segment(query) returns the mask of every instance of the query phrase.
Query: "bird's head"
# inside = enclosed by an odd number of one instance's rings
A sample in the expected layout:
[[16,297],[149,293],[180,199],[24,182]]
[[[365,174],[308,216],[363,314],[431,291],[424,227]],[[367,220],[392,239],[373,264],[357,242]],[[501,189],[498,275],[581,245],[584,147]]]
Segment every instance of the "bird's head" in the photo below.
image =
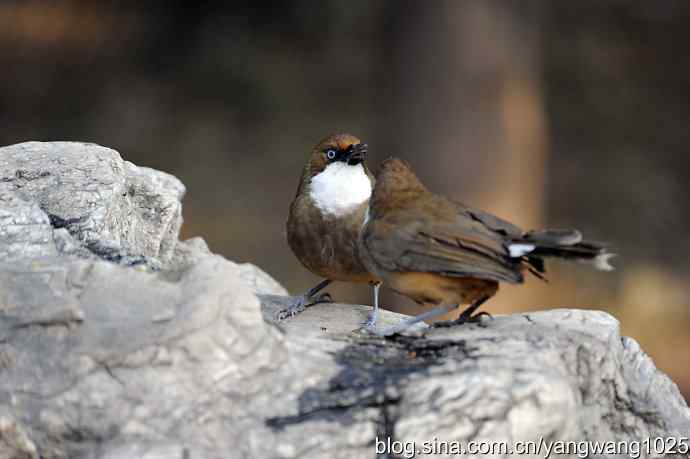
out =
[[309,160],[309,169],[312,177],[324,171],[329,165],[341,163],[340,165],[346,164],[350,166],[355,166],[364,162],[367,152],[367,145],[362,143],[358,138],[352,135],[344,133],[340,133],[330,135],[323,139],[313,147]]
[[369,199],[372,187],[372,180],[364,163],[367,152],[367,145],[362,143],[358,138],[348,134],[341,133],[331,135],[323,139],[313,148],[302,179],[298,193],[303,190],[308,190],[313,201],[324,213],[339,215],[347,214]]

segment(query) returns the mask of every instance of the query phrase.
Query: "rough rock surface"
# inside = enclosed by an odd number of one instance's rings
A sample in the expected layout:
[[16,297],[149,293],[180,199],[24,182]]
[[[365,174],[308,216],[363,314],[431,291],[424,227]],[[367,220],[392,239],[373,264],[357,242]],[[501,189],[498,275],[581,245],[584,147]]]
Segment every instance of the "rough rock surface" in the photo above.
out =
[[[617,320],[602,312],[566,310],[504,316],[461,327],[429,330],[421,327],[405,335],[382,340],[356,329],[369,311],[367,307],[336,304],[315,306],[277,326],[271,319],[287,300],[283,287],[253,265],[238,265],[210,252],[201,238],[179,243],[181,185],[174,177],[123,162],[115,151],[91,145],[63,143],[31,143],[0,149],[0,448],[0,459],[97,458],[101,459],[364,458],[376,458],[375,437],[406,441],[458,441],[487,439],[492,441],[641,440],[647,437],[689,436],[690,412],[673,382],[659,371],[631,338],[621,338]],[[383,323],[399,320],[400,316],[384,312]]]
[[[39,255],[43,251],[49,253],[53,248],[45,234],[51,228],[66,228],[70,234],[95,254],[117,261],[125,257],[146,257],[165,262],[172,256],[182,221],[180,201],[185,191],[181,182],[171,175],[124,161],[116,151],[93,144],[66,142],[27,142],[0,149],[0,204],[11,206],[0,215],[3,226],[0,237],[7,245],[5,254],[11,257],[24,256],[23,245],[29,240],[34,243],[30,255]],[[31,212],[11,210],[23,206],[30,206]]]

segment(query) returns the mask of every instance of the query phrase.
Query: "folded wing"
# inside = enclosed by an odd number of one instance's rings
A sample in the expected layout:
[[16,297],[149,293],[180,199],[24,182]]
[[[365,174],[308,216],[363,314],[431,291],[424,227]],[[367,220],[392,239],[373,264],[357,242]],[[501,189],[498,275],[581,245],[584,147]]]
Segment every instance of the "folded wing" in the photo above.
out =
[[430,272],[453,277],[468,277],[516,283],[524,281],[520,266],[523,260],[511,258],[505,242],[523,233],[518,227],[483,212],[478,218],[475,212],[460,204],[443,199],[425,203],[426,208],[437,208],[438,212],[408,214],[407,210],[392,211],[383,218],[370,223],[363,234],[363,243],[376,263],[388,270],[397,271]]

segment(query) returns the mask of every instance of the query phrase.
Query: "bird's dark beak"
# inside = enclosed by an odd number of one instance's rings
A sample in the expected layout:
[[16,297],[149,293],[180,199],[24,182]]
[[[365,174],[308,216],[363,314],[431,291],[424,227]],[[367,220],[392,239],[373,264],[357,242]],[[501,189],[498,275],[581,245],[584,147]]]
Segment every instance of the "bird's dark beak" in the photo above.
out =
[[351,145],[346,152],[344,159],[349,165],[356,165],[362,163],[365,159],[367,152],[368,147],[367,144],[360,143]]

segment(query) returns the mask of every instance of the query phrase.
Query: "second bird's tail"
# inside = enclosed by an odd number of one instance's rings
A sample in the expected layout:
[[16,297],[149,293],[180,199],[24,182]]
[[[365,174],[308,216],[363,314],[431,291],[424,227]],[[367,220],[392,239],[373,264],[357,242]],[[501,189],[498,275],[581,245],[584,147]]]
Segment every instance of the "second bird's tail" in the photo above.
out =
[[617,254],[609,252],[603,244],[590,241],[584,241],[580,232],[576,230],[567,230],[557,229],[551,230],[530,231],[518,240],[512,240],[508,247],[511,257],[524,257],[531,267],[539,273],[544,273],[543,257],[553,257],[588,263],[596,269],[609,272],[615,268],[608,261]]

